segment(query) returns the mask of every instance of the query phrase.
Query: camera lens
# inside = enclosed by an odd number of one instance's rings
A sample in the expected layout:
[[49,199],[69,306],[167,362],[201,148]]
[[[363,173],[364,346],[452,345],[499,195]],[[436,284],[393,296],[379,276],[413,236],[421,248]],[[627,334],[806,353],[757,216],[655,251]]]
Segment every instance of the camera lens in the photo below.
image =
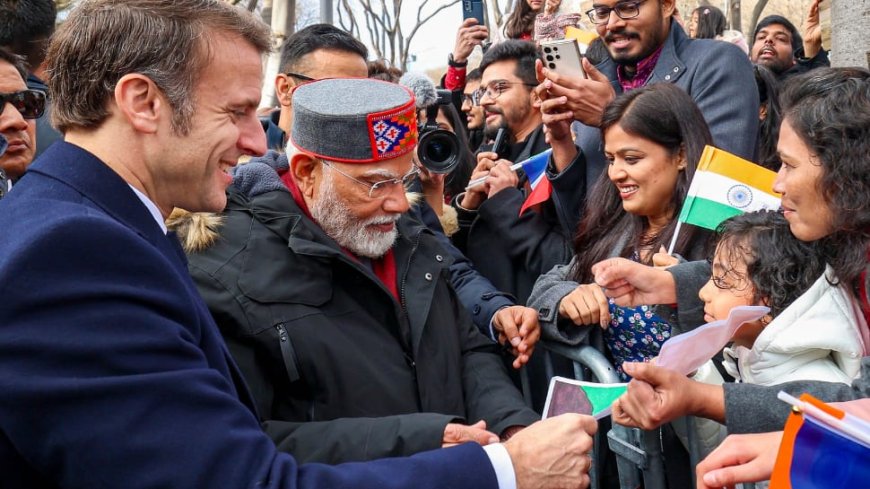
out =
[[553,56],[549,55],[547,55],[546,58],[547,61],[553,61]]
[[547,47],[545,47],[544,50],[545,53],[549,53],[551,52],[551,48]]
[[426,132],[420,136],[418,149],[417,150],[418,159],[430,172],[442,174],[451,172],[459,162],[459,141],[457,136],[451,132],[443,129],[435,129]]
[[549,65],[548,65],[550,69],[555,69],[556,67],[555,63],[549,63]]

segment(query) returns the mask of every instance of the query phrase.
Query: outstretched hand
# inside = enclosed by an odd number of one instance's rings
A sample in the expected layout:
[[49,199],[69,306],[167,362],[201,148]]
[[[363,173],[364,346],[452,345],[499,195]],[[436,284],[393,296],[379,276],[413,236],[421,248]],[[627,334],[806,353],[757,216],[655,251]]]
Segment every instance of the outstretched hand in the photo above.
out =
[[584,489],[589,486],[589,472],[591,464],[592,437],[597,430],[597,423],[591,416],[569,413],[534,423],[521,431],[504,443],[514,466],[517,489],[535,489],[543,487]]
[[515,358],[512,365],[517,370],[527,363],[540,337],[540,328],[537,313],[534,309],[522,306],[511,306],[498,310],[493,318],[493,327],[498,333],[498,342],[504,344],[510,344],[512,352]]
[[499,442],[499,437],[493,433],[486,430],[486,422],[481,420],[472,425],[465,425],[457,423],[450,423],[446,425],[442,440],[442,447],[444,448],[468,442],[475,442],[481,445],[486,445]]
[[709,455],[696,466],[697,489],[708,489],[732,487],[739,483],[756,482],[769,480],[773,471],[779,447],[783,436],[783,431],[768,433],[736,435],[730,435]]
[[595,264],[591,269],[594,277],[595,283],[602,288],[606,296],[612,298],[617,305],[625,307],[636,306],[644,304],[669,304],[676,303],[676,285],[672,274],[662,269],[645,265],[623,258],[611,258]]
[[724,422],[724,392],[721,385],[705,384],[694,381],[672,370],[645,363],[624,362],[623,367],[624,371],[633,378],[628,385],[627,391],[612,404],[612,416],[614,421],[621,425],[649,430],[654,429],[681,416],[690,415],[699,415],[720,422]]

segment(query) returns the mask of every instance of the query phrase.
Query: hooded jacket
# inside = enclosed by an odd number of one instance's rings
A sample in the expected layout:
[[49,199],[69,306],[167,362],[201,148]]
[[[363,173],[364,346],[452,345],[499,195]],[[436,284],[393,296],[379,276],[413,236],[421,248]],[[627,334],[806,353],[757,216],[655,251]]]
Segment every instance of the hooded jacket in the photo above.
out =
[[803,294],[768,324],[757,337],[751,349],[741,346],[725,348],[725,370],[740,382],[769,386],[796,380],[838,382],[850,384],[860,371],[861,358],[867,354],[867,326],[860,311],[848,292],[839,286],[831,285],[828,278],[833,272],[829,267],[825,274],[821,277]]
[[498,434],[512,425],[529,425],[539,417],[525,405],[519,392],[510,382],[495,345],[476,330],[448,282],[451,259],[428,229],[405,215],[397,222],[399,236],[394,246],[400,302],[371,271],[346,253],[302,211],[273,169],[262,163],[249,163],[239,168],[219,227],[185,222],[194,235],[185,237],[188,245],[201,250],[189,255],[189,269],[253,393],[264,428],[282,450],[290,451],[298,460],[334,463],[404,455],[440,447],[446,423],[486,420],[488,429]]

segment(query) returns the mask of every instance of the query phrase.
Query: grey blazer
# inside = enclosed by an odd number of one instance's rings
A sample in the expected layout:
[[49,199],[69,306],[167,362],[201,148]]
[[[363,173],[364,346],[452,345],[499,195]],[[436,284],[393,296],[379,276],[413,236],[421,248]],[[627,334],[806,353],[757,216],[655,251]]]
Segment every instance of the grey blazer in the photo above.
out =
[[[672,83],[686,91],[699,107],[709,127],[716,146],[750,160],[754,160],[757,148],[759,98],[752,65],[747,56],[736,46],[728,42],[706,39],[691,39],[677,22],[672,21],[669,34],[653,72],[646,85],[662,82]],[[593,154],[603,159],[599,128],[576,124],[577,143],[590,159]],[[618,96],[623,92],[617,77],[617,65],[610,57],[595,67],[610,80]]]

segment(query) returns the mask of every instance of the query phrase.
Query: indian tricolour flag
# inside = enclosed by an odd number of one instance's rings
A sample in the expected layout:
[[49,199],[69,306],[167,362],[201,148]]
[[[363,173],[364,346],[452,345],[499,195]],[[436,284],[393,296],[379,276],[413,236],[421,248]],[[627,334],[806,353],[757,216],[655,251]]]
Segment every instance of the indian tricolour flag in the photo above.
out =
[[699,162],[679,218],[680,222],[686,223],[713,230],[724,220],[743,213],[766,209],[775,210],[780,207],[780,196],[773,191],[773,184],[777,173],[712,146],[706,146]]

